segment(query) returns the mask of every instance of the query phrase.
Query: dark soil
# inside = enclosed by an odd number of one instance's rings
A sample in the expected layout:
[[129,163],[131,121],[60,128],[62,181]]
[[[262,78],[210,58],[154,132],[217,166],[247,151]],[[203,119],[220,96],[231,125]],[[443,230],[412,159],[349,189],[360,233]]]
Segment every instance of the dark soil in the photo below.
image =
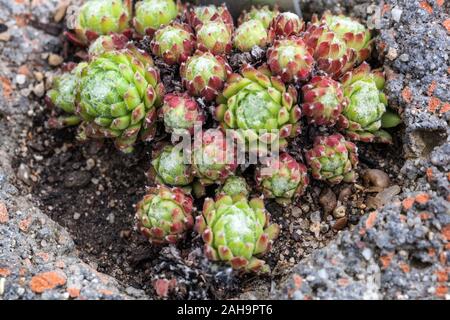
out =
[[[289,269],[314,250],[323,247],[336,236],[338,229],[352,227],[367,210],[367,197],[372,196],[363,185],[361,178],[355,185],[344,184],[331,188],[336,198],[344,188],[349,195],[342,203],[346,209],[345,217],[337,219],[330,213],[325,215],[319,203],[320,193],[329,186],[314,180],[298,204],[283,208],[271,201],[266,203],[274,221],[282,226],[282,231],[272,250],[265,258],[273,270],[271,276],[238,275],[225,266],[206,261],[202,254],[202,242],[196,234],[190,234],[184,242],[175,247],[152,247],[145,238],[135,231],[134,206],[144,194],[147,183],[145,173],[150,168],[152,144],[138,144],[134,153],[130,155],[123,155],[109,142],[94,141],[82,143],[76,141],[76,130],[72,128],[56,130],[48,129],[45,124],[49,116],[47,110],[34,116],[34,125],[28,133],[28,158],[17,158],[17,166],[21,163],[26,164],[36,181],[30,184],[30,190],[37,200],[41,209],[70,232],[83,260],[91,264],[99,271],[110,275],[130,286],[144,289],[151,296],[156,297],[154,283],[157,278],[176,279],[176,284],[169,297],[183,299],[215,299],[232,298],[248,291],[268,292],[271,287],[271,280],[285,276]],[[397,177],[403,162],[401,141],[396,140],[394,145],[359,144],[360,165],[358,171],[361,176],[366,168],[378,168],[389,174],[392,184],[398,184]],[[310,147],[313,137],[318,134],[317,129],[307,129],[290,144],[289,152],[298,160],[303,161],[302,150]],[[155,63],[162,71],[161,77],[168,92],[182,89],[177,68],[167,66],[156,58]],[[261,49],[247,54],[234,54],[229,60],[235,72],[244,61],[258,65],[265,54]],[[255,191],[251,167],[243,173],[251,185],[251,189]],[[213,127],[215,124],[210,114],[206,127]],[[211,107],[199,100],[206,112],[210,112]],[[140,45],[147,50],[148,42],[145,38]],[[163,134],[155,140],[167,138]],[[197,204],[200,210],[202,201]]]

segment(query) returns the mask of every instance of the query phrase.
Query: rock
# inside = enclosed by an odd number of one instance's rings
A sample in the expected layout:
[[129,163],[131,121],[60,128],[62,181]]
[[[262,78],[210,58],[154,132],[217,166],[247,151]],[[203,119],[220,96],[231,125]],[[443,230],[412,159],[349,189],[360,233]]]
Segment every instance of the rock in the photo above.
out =
[[398,54],[397,49],[396,49],[392,47],[391,46],[388,50],[388,52],[386,56],[389,60],[395,60],[398,56]]
[[54,21],[57,23],[61,21],[64,17],[66,13],[66,11],[70,3],[71,2],[67,1],[64,0],[59,3],[55,11],[54,17]]
[[73,216],[74,221],[75,220],[78,220],[81,216],[81,214],[77,212],[75,212]]
[[58,270],[58,271],[45,272],[37,275],[32,278],[29,284],[32,291],[38,293],[43,293],[44,291],[52,289],[58,286],[62,286],[66,283],[66,279],[65,274]]
[[16,82],[18,85],[22,85],[26,83],[27,77],[23,74],[17,74],[16,77]]
[[393,8],[391,12],[392,18],[395,22],[400,22],[401,16],[403,12],[403,10],[396,6],[396,7]]
[[23,182],[29,185],[30,183],[31,185],[30,174],[30,170],[26,164],[22,163],[19,166],[17,173],[17,177]]
[[5,32],[0,33],[0,41],[7,42],[10,40],[11,36],[9,32],[7,31]]
[[4,224],[8,222],[9,220],[8,209],[7,211],[6,205],[2,202],[0,200],[0,224]]
[[402,54],[401,56],[400,54],[400,58],[399,56],[400,61],[404,62],[408,62],[409,60],[409,55],[407,54]]
[[390,179],[388,175],[383,171],[378,169],[369,169],[364,171],[364,173],[362,177],[367,187],[368,186],[372,186],[379,189],[379,191],[386,188],[390,185]]
[[337,230],[341,230],[345,228],[347,224],[348,220],[347,217],[344,217],[337,220],[336,221],[332,227],[333,229]]
[[62,64],[64,60],[60,55],[55,54],[51,53],[48,58],[48,61],[49,65],[54,66],[58,66]]
[[322,207],[324,211],[325,215],[326,215],[333,211],[337,205],[337,201],[336,196],[333,191],[329,188],[325,188],[321,193],[319,197],[319,203]]
[[338,196],[338,201],[342,203],[346,202],[350,196],[351,196],[353,192],[352,191],[352,187],[350,186],[345,186],[340,192]]
[[89,172],[85,171],[81,171],[79,170],[77,171],[71,172],[67,174],[64,180],[64,186],[67,188],[80,188],[86,186],[91,180],[92,176]]
[[342,205],[336,207],[333,212],[333,216],[337,219],[344,217],[345,217],[346,213],[346,207]]
[[312,223],[320,223],[321,221],[321,216],[320,211],[315,211],[310,214],[310,219]]
[[44,84],[43,82],[39,82],[33,89],[33,93],[38,97],[43,97],[45,93],[45,89]]

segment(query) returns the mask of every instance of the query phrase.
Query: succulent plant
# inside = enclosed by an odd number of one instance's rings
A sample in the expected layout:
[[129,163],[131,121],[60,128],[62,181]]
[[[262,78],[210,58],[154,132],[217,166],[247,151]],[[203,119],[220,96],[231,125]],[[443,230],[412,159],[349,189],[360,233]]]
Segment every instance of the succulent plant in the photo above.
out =
[[348,105],[344,108],[342,114],[339,119],[339,125],[346,130],[346,135],[352,140],[367,142],[371,142],[392,143],[392,138],[388,132],[382,130],[382,116],[386,113],[387,99],[383,92],[385,81],[383,72],[380,70],[371,70],[370,66],[364,62],[357,68],[345,74],[342,78],[342,82],[345,96],[349,101]]
[[152,166],[147,175],[152,182],[174,186],[188,186],[193,180],[193,175],[191,167],[189,163],[189,156],[186,160],[183,154],[183,149],[179,147],[170,145],[166,145],[155,151],[152,157]]
[[193,200],[191,196],[186,194],[180,188],[169,188],[165,186],[159,186],[154,188],[150,188],[148,192],[138,204],[137,209],[136,218],[139,231],[148,238],[151,243],[156,244],[160,244],[175,243],[183,237],[187,231],[193,227],[193,219],[192,215],[193,207]]
[[319,136],[315,139],[313,148],[306,152],[306,159],[310,168],[311,168],[313,178],[326,181],[331,184],[338,184],[342,181],[347,182],[354,182],[356,178],[356,173],[354,170],[358,162],[356,145],[348,141],[340,134],[336,134],[329,136]]
[[221,19],[215,19],[217,20],[207,22],[197,27],[197,48],[202,51],[209,51],[216,55],[220,55],[229,54],[232,48],[232,31],[229,26],[225,24]]
[[190,94],[194,96],[200,96],[209,101],[215,99],[218,94],[222,89],[226,80],[231,73],[231,69],[227,62],[220,56],[216,56],[209,52],[205,52],[197,51],[194,55],[188,58],[188,60],[181,65],[180,72],[183,84]]
[[[287,144],[286,138],[294,136],[298,133],[300,128],[298,124],[301,113],[299,106],[296,104],[297,92],[293,86],[286,87],[280,79],[271,75],[270,71],[266,67],[254,68],[249,65],[245,65],[241,70],[242,76],[237,74],[231,76],[222,94],[218,99],[219,105],[216,109],[215,115],[217,120],[220,121],[224,129],[243,129],[241,130],[235,130],[238,138],[248,142],[258,141],[266,143],[270,143],[278,139],[279,146],[282,148]],[[275,134],[273,130],[280,130]],[[260,144],[257,148],[261,148]]]
[[340,38],[338,34],[329,29],[325,24],[319,24],[310,23],[304,35],[305,41],[309,47],[313,48],[314,52],[313,56],[315,58],[317,67],[335,79],[337,79],[344,73],[353,67],[357,58],[356,52],[348,46],[346,42]]
[[241,195],[235,196],[234,198],[227,195],[219,195],[215,201],[209,197],[204,201],[203,214],[196,218],[195,228],[197,232],[202,234],[202,237],[205,243],[204,253],[210,260],[217,261],[225,261],[231,265],[234,269],[246,271],[261,272],[268,272],[269,268],[263,260],[256,258],[270,250],[273,240],[278,236],[279,230],[279,226],[275,224],[269,224],[269,215],[265,209],[263,200],[259,198],[248,200]]
[[274,18],[270,24],[269,29],[273,36],[278,38],[283,37],[287,37],[293,35],[297,35],[304,30],[305,24],[303,20],[299,16],[294,13],[290,12],[284,12],[279,14]]
[[194,28],[200,25],[209,21],[220,19],[221,20],[232,28],[234,24],[233,19],[228,9],[224,3],[220,6],[212,5],[200,6],[196,6],[189,9],[186,13],[186,19],[189,24]]
[[135,8],[135,15],[133,19],[133,24],[136,31],[142,36],[146,35],[151,36],[162,26],[167,25],[173,21],[177,16],[180,10],[174,0],[144,0],[136,3]]
[[161,57],[166,63],[171,65],[183,62],[194,52],[195,46],[195,37],[190,27],[187,24],[173,23],[163,27],[155,32],[154,37],[151,43],[152,52],[157,56]]
[[357,59],[356,63],[360,63],[366,60],[370,55],[372,50],[373,44],[370,31],[362,24],[353,18],[342,15],[333,15],[330,11],[326,11],[320,20],[318,19],[317,15],[313,15],[312,20],[312,24],[324,24],[332,31],[337,34],[338,37],[345,42],[347,46],[355,51]]
[[306,46],[305,42],[300,38],[292,36],[290,38],[278,40],[275,41],[273,46],[267,51],[267,61],[270,68],[273,73],[280,76],[284,82],[298,82],[308,79],[314,66],[314,60],[312,56],[312,50]]
[[246,181],[243,177],[237,176],[231,176],[226,179],[226,180],[224,184],[217,190],[217,194],[223,194],[227,195],[231,197],[234,197],[238,195],[241,195],[245,197],[248,197],[250,192],[249,187]]
[[164,95],[164,103],[161,109],[161,114],[163,118],[165,127],[167,132],[172,132],[182,134],[186,129],[190,134],[194,134],[194,126],[196,122],[203,123],[205,119],[204,115],[197,103],[194,99],[185,93],[181,94],[172,93]]
[[294,158],[287,153],[282,153],[277,157],[267,158],[263,166],[258,168],[256,172],[256,181],[259,187],[262,191],[265,197],[269,198],[273,198],[279,203],[283,205],[289,204],[293,200],[301,196],[309,183],[309,179],[307,173],[307,169],[305,165],[297,162]]
[[113,138],[118,149],[124,152],[131,152],[134,144],[140,133],[143,140],[149,140],[153,137],[156,121],[156,107],[160,105],[160,100],[165,90],[159,79],[159,73],[153,66],[153,62],[150,56],[132,46],[124,50],[107,52],[95,58],[82,70],[77,97],[77,111],[86,122],[83,133],[86,137],[99,138]]
[[48,124],[49,122],[50,127],[58,128],[77,125],[83,120],[76,112],[76,94],[81,75],[81,71],[88,65],[85,61],[77,65],[72,63],[67,66],[65,72],[54,78],[52,85],[52,89],[47,92],[45,99],[47,104],[51,107],[55,107],[63,110],[66,114],[57,118],[50,118]]
[[238,20],[239,25],[240,25],[245,22],[251,20],[257,20],[261,21],[266,29],[268,29],[270,24],[272,21],[279,13],[278,7],[276,6],[272,9],[268,8],[270,7],[266,5],[265,6],[259,7],[252,6],[250,10],[248,12],[244,10],[241,14]]
[[124,49],[127,45],[129,41],[127,37],[122,34],[110,34],[108,35],[101,35],[89,45],[88,52],[90,58],[97,56],[109,51],[118,50]]
[[344,97],[343,89],[340,83],[326,76],[317,76],[312,78],[308,84],[302,87],[303,95],[303,100],[302,109],[303,113],[307,118],[310,124],[333,126],[338,120],[343,110],[348,104],[348,98]]
[[84,3],[73,17],[74,21],[71,23],[75,34],[69,32],[65,33],[69,40],[78,45],[84,46],[95,40],[98,36],[113,33],[129,33],[130,29],[129,25],[131,18],[131,0],[91,0]]
[[219,129],[210,129],[203,132],[197,133],[196,140],[197,145],[194,145],[194,149],[193,153],[192,162],[194,173],[198,178],[201,185],[223,184],[229,176],[234,175],[237,165],[234,153],[234,149],[230,150],[231,146],[227,146],[227,140],[223,131]]
[[272,39],[261,21],[253,19],[255,20],[250,20],[243,23],[235,30],[233,44],[235,48],[243,52],[250,51],[254,46],[265,47],[272,42]]

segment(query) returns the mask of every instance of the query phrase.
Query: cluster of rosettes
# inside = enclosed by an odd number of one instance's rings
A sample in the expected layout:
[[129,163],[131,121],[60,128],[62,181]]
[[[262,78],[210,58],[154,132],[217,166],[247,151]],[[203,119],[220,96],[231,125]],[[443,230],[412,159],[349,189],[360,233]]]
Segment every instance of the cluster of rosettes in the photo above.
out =
[[[154,186],[137,206],[138,229],[154,244],[175,244],[194,228],[194,211],[192,194],[202,199],[210,188],[216,187],[215,199],[205,198],[202,213],[197,214],[195,229],[205,241],[205,252],[209,259],[227,261],[234,269],[264,272],[270,268],[259,257],[268,251],[279,232],[278,225],[270,223],[263,199],[272,199],[283,205],[299,200],[310,183],[308,173],[315,179],[332,185],[356,180],[357,148],[353,141],[390,143],[393,139],[384,128],[394,127],[401,121],[397,114],[387,109],[387,100],[383,92],[385,79],[381,70],[372,70],[365,61],[371,56],[372,45],[371,32],[355,19],[326,12],[320,19],[315,15],[307,25],[298,15],[266,6],[254,7],[241,13],[236,29],[232,17],[226,6],[184,6],[173,0],[137,0],[132,11],[132,0],[91,0],[84,3],[70,19],[68,37],[74,43],[87,48],[86,61],[67,64],[62,74],[56,78],[46,98],[48,103],[63,110],[66,114],[49,120],[51,127],[79,125],[79,138],[109,138],[122,152],[131,152],[137,140],[151,141],[156,134],[164,140],[164,134],[156,131],[159,126],[174,137],[196,134],[191,152],[167,141],[152,145],[152,161],[147,176]],[[268,155],[264,146],[276,146],[280,152],[279,158],[265,158],[256,165],[254,179],[256,187],[253,191],[239,172],[237,146],[229,145],[225,132],[231,128],[238,146],[245,146],[248,154]],[[302,115],[310,126],[324,126],[318,132],[337,132],[317,136],[310,150],[302,150],[307,166],[286,152],[289,142],[301,133],[300,126]],[[256,45],[266,51],[266,60],[255,65],[244,64],[239,70],[232,70],[228,62],[231,55],[252,51]],[[179,74],[184,91],[166,93],[153,59]],[[141,51],[134,42],[150,40],[150,52]],[[205,126],[213,122],[219,126],[196,132],[196,125]]]

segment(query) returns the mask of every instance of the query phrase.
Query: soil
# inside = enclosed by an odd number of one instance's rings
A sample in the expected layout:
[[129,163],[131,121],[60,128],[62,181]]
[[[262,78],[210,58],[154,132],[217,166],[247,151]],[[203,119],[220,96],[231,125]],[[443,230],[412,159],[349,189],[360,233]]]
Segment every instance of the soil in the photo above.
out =
[[[190,234],[185,241],[174,247],[153,247],[134,228],[134,206],[142,197],[148,184],[145,175],[150,166],[152,147],[154,143],[138,144],[134,153],[127,155],[119,153],[110,142],[93,141],[82,143],[76,140],[75,128],[49,129],[45,124],[49,116],[48,109],[35,115],[33,126],[28,133],[27,147],[32,150],[26,158],[16,158],[16,166],[23,162],[36,177],[35,182],[30,182],[29,190],[35,197],[41,209],[70,232],[83,260],[95,267],[98,271],[112,276],[130,286],[143,289],[151,296],[158,298],[155,289],[155,280],[159,278],[175,279],[176,284],[168,297],[182,299],[215,299],[234,298],[247,291],[270,292],[272,280],[279,280],[287,275],[293,266],[317,249],[326,246],[342,228],[352,228],[368,210],[367,199],[375,194],[368,191],[361,178],[355,184],[343,184],[330,188],[337,198],[343,189],[350,195],[341,202],[345,207],[346,216],[337,219],[331,213],[325,214],[319,202],[321,192],[329,186],[314,180],[299,202],[284,208],[271,201],[266,203],[274,221],[282,226],[282,231],[270,253],[265,258],[273,271],[271,276],[257,276],[237,274],[224,265],[208,263],[202,256],[202,242],[196,234]],[[391,146],[372,144],[358,144],[360,163],[358,170],[360,178],[365,169],[381,169],[390,176],[392,185],[400,185],[397,176],[403,164],[402,145],[399,132],[393,132],[395,143]],[[307,129],[291,143],[289,151],[298,160],[304,161],[301,150],[310,147],[313,137],[318,134],[317,129]],[[168,92],[178,90],[181,86],[176,68],[166,66],[161,60],[154,59],[161,71],[161,76]],[[259,65],[264,53],[257,49],[249,54],[233,54],[230,62],[235,72],[244,61]],[[243,172],[253,191],[252,167]],[[210,112],[210,106],[199,100],[206,112]],[[141,47],[148,49],[148,42],[145,38],[141,43]],[[209,115],[207,127],[216,125]],[[201,210],[202,200],[198,200],[197,208]],[[167,138],[163,135],[157,137],[157,141]],[[73,51],[65,45],[64,50]]]

